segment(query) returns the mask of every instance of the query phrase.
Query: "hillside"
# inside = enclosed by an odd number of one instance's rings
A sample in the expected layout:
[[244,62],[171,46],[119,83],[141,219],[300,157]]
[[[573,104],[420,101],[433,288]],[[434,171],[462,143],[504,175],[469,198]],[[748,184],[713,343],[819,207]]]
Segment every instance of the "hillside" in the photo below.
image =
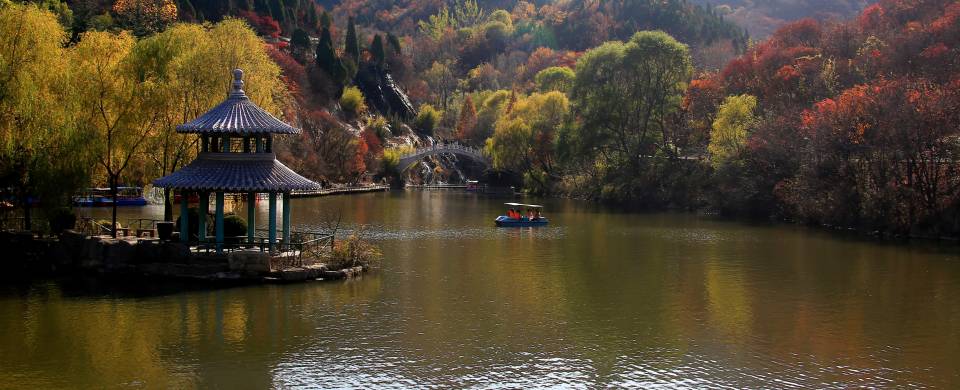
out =
[[885,0],[867,8],[855,20],[839,23],[821,23],[805,20],[789,24],[726,66],[719,74],[692,82],[688,95],[693,104],[720,104],[720,100],[704,103],[704,96],[720,97],[734,95],[755,97],[758,121],[749,127],[742,154],[719,166],[718,206],[744,212],[766,207],[765,212],[776,211],[791,218],[817,224],[860,227],[902,233],[958,234],[958,178],[960,92],[960,3],[941,0],[914,2]]
[[870,0],[725,0],[717,1],[695,0],[694,2],[705,6],[712,5],[716,7],[716,12],[731,21],[746,29],[752,38],[761,39],[769,36],[780,27],[790,22],[806,18],[811,18],[821,21],[839,21],[855,17],[869,4],[875,2]]

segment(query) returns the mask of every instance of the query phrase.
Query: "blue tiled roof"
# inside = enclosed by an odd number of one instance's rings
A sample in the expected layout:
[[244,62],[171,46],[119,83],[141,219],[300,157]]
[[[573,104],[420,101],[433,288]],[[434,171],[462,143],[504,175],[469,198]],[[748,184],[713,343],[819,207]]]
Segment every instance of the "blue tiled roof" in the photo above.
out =
[[242,71],[237,68],[234,72],[233,89],[226,100],[194,120],[190,122],[177,126],[176,131],[182,133],[247,134],[264,134],[268,133],[287,134],[297,134],[301,131],[285,123],[259,107],[247,98],[243,90]]
[[278,161],[273,153],[201,153],[193,162],[171,174],[156,180],[152,183],[158,187],[188,190],[239,192],[285,192],[297,190],[312,190],[321,188],[319,184],[301,176]]

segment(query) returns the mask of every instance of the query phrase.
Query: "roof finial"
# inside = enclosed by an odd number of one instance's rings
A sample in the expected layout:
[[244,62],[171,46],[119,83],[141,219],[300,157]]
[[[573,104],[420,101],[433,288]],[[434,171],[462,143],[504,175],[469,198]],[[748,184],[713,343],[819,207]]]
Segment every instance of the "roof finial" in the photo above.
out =
[[244,83],[242,79],[243,77],[243,71],[240,69],[235,69],[233,72],[234,77],[233,88],[233,94],[244,94],[243,87]]

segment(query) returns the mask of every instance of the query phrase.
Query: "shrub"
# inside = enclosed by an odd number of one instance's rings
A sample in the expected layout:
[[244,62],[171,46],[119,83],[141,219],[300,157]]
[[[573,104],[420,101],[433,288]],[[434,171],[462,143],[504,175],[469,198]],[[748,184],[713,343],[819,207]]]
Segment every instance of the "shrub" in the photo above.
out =
[[346,87],[341,95],[340,102],[341,107],[344,111],[354,115],[360,115],[366,112],[367,108],[364,101],[364,97],[361,91],[356,87]]
[[224,236],[226,237],[245,236],[247,233],[247,225],[246,221],[235,214],[228,214],[224,216]]
[[388,119],[389,124],[389,128],[391,132],[394,136],[400,136],[404,134],[404,130],[407,126],[404,121],[401,117],[397,115],[391,114]]
[[48,217],[50,228],[52,233],[57,234],[61,233],[66,230],[75,228],[77,217],[70,208],[58,208],[53,210]]
[[375,266],[381,260],[382,254],[378,248],[360,237],[361,233],[356,233],[343,240],[337,241],[334,245],[329,264],[332,269],[341,269],[359,266],[368,267]]
[[377,136],[382,142],[391,136],[391,130],[390,125],[385,118],[381,116],[377,116],[377,117],[369,119],[367,122],[367,127],[371,129]]
[[419,131],[426,134],[432,135],[437,125],[440,121],[441,114],[432,105],[426,104],[422,104],[414,122],[414,127]]

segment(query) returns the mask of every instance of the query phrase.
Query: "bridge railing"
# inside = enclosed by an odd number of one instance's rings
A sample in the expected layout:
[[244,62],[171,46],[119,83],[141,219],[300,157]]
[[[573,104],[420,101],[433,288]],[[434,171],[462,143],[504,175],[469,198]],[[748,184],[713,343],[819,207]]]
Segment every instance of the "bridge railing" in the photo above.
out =
[[435,144],[428,147],[418,148],[412,152],[402,155],[400,159],[405,159],[422,155],[427,153],[448,151],[453,150],[458,150],[480,157],[484,158],[486,157],[482,149],[460,144],[456,142],[450,143]]

